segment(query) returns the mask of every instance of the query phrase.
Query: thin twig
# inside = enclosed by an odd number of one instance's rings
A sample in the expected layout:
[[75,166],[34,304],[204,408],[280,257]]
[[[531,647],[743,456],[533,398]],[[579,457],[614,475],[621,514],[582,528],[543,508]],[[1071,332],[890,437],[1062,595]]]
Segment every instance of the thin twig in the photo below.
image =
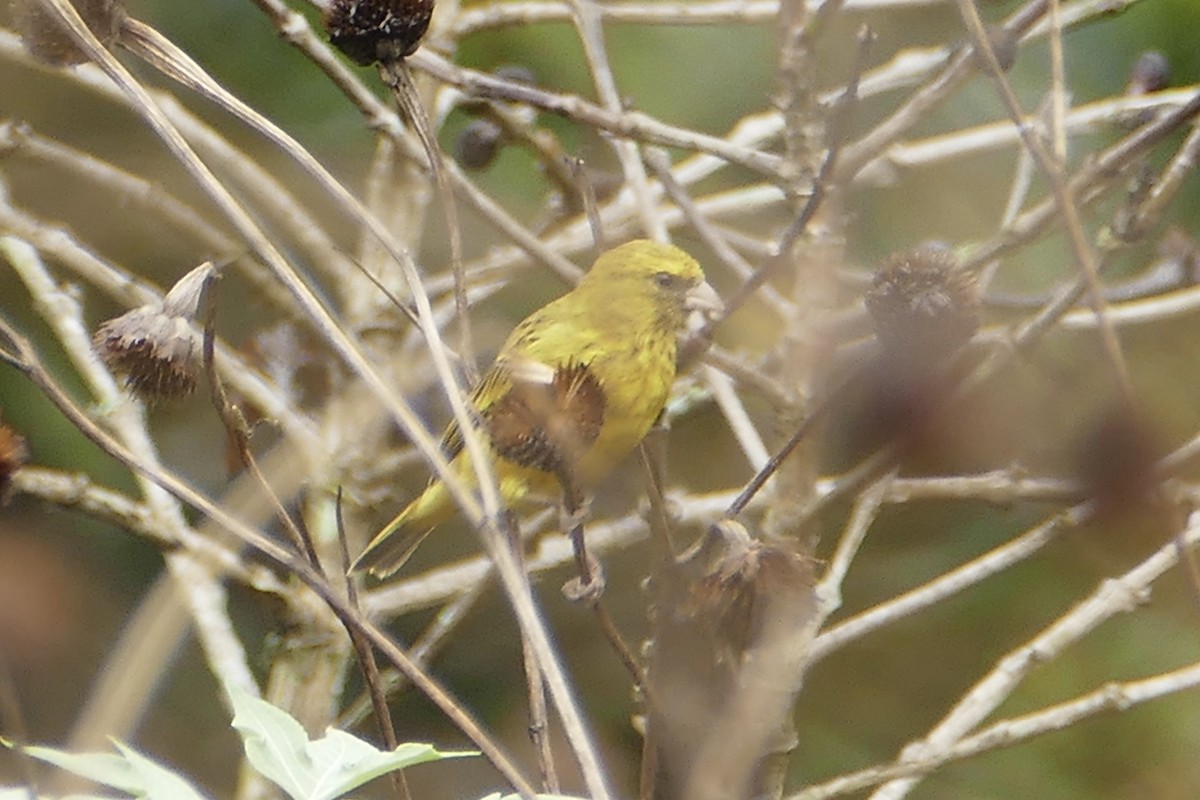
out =
[[[434,619],[412,645],[408,653],[414,662],[423,668],[427,667],[432,659],[448,641],[449,637],[466,618],[492,583],[485,577],[467,588],[440,609]],[[369,695],[358,699],[347,706],[337,720],[337,727],[349,728],[359,724],[373,709],[373,700]],[[408,684],[404,675],[396,670],[388,670],[382,674],[380,681],[386,696],[391,696]]]
[[[599,99],[608,113],[621,114],[624,110],[623,105],[609,61],[598,4],[591,0],[568,0],[572,8],[573,18]],[[617,140],[614,145],[626,184],[632,192],[642,228],[648,237],[660,241],[667,240],[667,231],[656,209],[656,204],[650,190],[646,171],[640,157],[637,144],[629,140]]]
[[230,515],[165,468],[142,460],[96,425],[81,411],[45,369],[32,346],[1,316],[0,335],[7,339],[9,346],[0,346],[0,359],[25,375],[83,435],[107,453],[178,499],[205,514],[242,542],[279,567],[286,570],[315,592],[344,623],[355,626],[398,668],[466,735],[480,748],[492,763],[519,792],[532,796],[535,791],[503,751],[475,720],[447,691],[416,665],[388,635],[354,608],[303,560]]
[[1147,702],[1197,688],[1200,684],[1200,665],[1194,664],[1183,668],[1136,681],[1110,682],[1089,693],[1035,712],[999,721],[960,741],[952,747],[922,759],[870,767],[843,775],[788,796],[787,800],[823,800],[851,793],[898,778],[926,775],[945,765],[997,749],[1015,746],[1041,735],[1063,730],[1085,720],[1105,713],[1124,712]]
[[[950,51],[945,57],[943,69],[923,85],[899,108],[885,120],[873,126],[870,132],[856,142],[847,145],[834,179],[840,182],[848,181],[869,162],[910,129],[929,117],[930,113],[949,98],[952,92],[962,85],[973,72],[977,62],[970,47],[960,47]],[[1007,18],[1002,27],[1004,35],[1016,43],[1045,13],[1048,0],[1031,0]]]
[[833,183],[838,182],[836,170],[845,142],[850,120],[857,105],[857,88],[868,51],[875,36],[867,27],[859,32],[859,46],[856,63],[849,82],[834,108],[827,127],[827,150],[810,188],[808,198],[798,214],[780,238],[774,252],[775,256],[771,258],[746,280],[726,299],[725,308],[722,314],[708,323],[703,332],[707,336],[724,320],[731,315],[773,275],[820,209]]
[[434,130],[420,97],[416,84],[406,63],[402,59],[379,64],[380,76],[391,91],[399,107],[418,136],[425,150],[433,180],[438,193],[446,222],[451,254],[451,267],[454,280],[454,294],[459,334],[460,358],[468,385],[476,385],[479,376],[475,356],[463,263],[462,235],[455,199],[446,175],[444,158]]
[[594,247],[597,257],[608,249],[608,244],[599,210],[595,188],[587,173],[586,162],[581,158],[572,158],[569,162],[573,183],[592,232]]
[[641,112],[624,110],[615,112],[588,102],[576,96],[552,92],[527,85],[498,80],[490,74],[458,66],[424,48],[411,56],[410,63],[415,67],[460,90],[469,97],[504,100],[524,104],[569,118],[625,138],[711,154],[771,178],[777,177],[779,160],[777,156],[738,146],[720,138],[663,123]]
[[[1105,579],[1089,596],[1038,634],[1000,659],[989,673],[976,683],[926,736],[907,745],[898,759],[899,763],[925,759],[949,750],[969,731],[1006,700],[1020,683],[1039,666],[1050,661],[1105,621],[1119,614],[1132,611],[1144,600],[1152,583],[1179,561],[1176,543],[1174,539],[1132,569],[1117,577]],[[912,777],[890,781],[872,795],[873,800],[897,800],[907,795],[920,778]],[[1193,513],[1182,537],[1189,547],[1200,541],[1200,514]]]
[[[959,9],[975,44],[976,51],[986,59],[989,73],[1011,118],[1018,127],[1024,144],[1050,182],[1059,212],[1062,216],[1073,256],[1086,281],[1090,302],[1099,322],[1098,329],[1105,354],[1127,409],[1135,408],[1135,399],[1126,361],[1107,312],[1107,304],[1101,287],[1096,257],[1088,243],[1070,185],[1063,175],[1062,166],[1065,162],[1055,163],[1036,134],[1024,123],[1025,115],[1009,83],[1004,75],[973,0],[957,0]],[[1062,136],[1062,111],[1057,109],[1052,116],[1055,134]],[[1053,9],[1057,6],[1057,0],[1049,0]]]
[[[625,2],[598,5],[604,20],[619,23],[645,25],[703,25],[736,24],[759,25],[774,21],[779,13],[780,0],[688,0],[688,2]],[[567,2],[540,2],[536,0],[526,0],[519,3],[496,3],[465,9],[454,22],[453,34],[457,37],[464,37],[475,32],[494,28],[519,27],[550,22],[562,22],[570,19],[571,9]],[[845,10],[860,12],[901,8],[918,8],[929,5],[936,5],[942,0],[845,0]],[[814,10],[820,6],[823,0],[808,0],[808,5]]]
[[[386,747],[394,751],[399,745],[378,666],[371,644],[355,626],[345,626],[357,655],[374,711],[377,724]],[[346,535],[342,498],[342,488],[338,486],[334,503],[335,519],[341,561],[341,574],[346,576],[345,587],[347,602],[358,610],[357,586],[354,579],[348,575],[351,561]],[[412,799],[403,770],[397,770],[389,774],[398,797]]]
[[[845,389],[857,377],[857,373],[847,375],[840,383],[831,387],[825,395],[811,403],[807,413],[789,437],[751,479],[725,511],[725,516],[732,518],[742,513],[757,494],[795,449],[825,416],[837,407],[837,402]],[[827,501],[828,495],[821,495],[821,501]]]
[[[560,786],[552,748],[547,710],[545,683],[538,659],[527,637],[522,636],[522,661],[526,680],[529,714],[528,734],[537,754],[542,787],[546,792],[556,794],[560,791]],[[520,529],[514,514],[508,514],[507,527],[514,556],[523,567],[523,551]]]
[[278,519],[282,524],[298,553],[305,555],[315,570],[322,572],[320,560],[306,527],[296,522],[286,508],[261,470],[251,448],[247,424],[240,412],[230,401],[215,366],[214,352],[215,348],[216,290],[218,276],[211,271],[204,280],[204,287],[200,290],[204,296],[203,361],[210,388],[210,398],[242,465],[258,483],[274,508]]

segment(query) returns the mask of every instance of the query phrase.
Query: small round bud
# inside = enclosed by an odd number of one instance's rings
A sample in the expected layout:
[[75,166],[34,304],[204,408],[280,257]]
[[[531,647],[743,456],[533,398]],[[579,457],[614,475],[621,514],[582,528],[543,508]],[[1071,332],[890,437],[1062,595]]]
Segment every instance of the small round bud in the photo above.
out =
[[498,124],[489,119],[477,118],[469,123],[459,135],[455,145],[455,158],[465,168],[471,170],[481,170],[490,165],[496,156],[504,133]]
[[28,454],[24,438],[7,426],[0,423],[0,502],[5,502],[11,483],[12,477],[26,462]]
[[176,399],[188,395],[195,389],[199,367],[198,351],[199,338],[192,324],[197,314],[204,290],[214,273],[213,265],[206,263],[190,272],[174,286],[161,303],[142,306],[104,323],[98,328],[94,337],[94,345],[98,354],[109,368],[126,377],[126,385],[145,400]]
[[953,253],[946,245],[926,244],[905,252],[894,254],[880,267],[866,296],[866,304],[875,326],[877,339],[888,353],[900,358],[907,364],[932,366],[952,355],[967,343],[979,326],[980,302],[974,281],[970,275],[961,270]]
[[333,0],[325,14],[324,25],[332,44],[358,65],[366,66],[376,62],[393,62],[402,60],[416,51],[430,23],[434,6],[433,0]]
[[1126,93],[1130,95],[1140,95],[1158,91],[1167,87],[1170,79],[1169,65],[1165,56],[1157,51],[1147,51],[1140,55],[1131,69],[1126,89]]

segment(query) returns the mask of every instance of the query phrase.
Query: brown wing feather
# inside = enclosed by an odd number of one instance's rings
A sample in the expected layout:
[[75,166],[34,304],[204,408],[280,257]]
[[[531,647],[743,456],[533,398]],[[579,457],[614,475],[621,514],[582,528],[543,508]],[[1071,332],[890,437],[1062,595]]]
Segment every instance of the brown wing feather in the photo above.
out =
[[561,475],[573,473],[573,466],[599,435],[604,419],[605,397],[598,381],[586,365],[573,363],[557,369],[550,384],[515,382],[508,392],[491,405],[484,416],[493,447],[499,455],[519,465]]
[[[472,393],[471,400],[480,416],[486,423],[490,408],[494,403],[486,403],[487,398],[507,395],[504,384],[509,382],[508,373],[499,362],[488,371]],[[452,421],[445,431],[440,443],[440,447],[447,461],[451,461],[462,451],[464,444],[460,429],[457,421]]]
[[[496,454],[518,465],[556,474],[570,473],[572,465],[597,438],[603,424],[606,404],[603,390],[594,374],[584,364],[571,363],[556,370],[551,384],[516,381],[499,364],[489,372],[474,394],[474,398],[491,397],[497,398],[478,411]],[[443,436],[442,449],[448,459],[453,459],[464,447],[458,424],[452,424]],[[496,396],[501,383],[509,383],[507,390]]]

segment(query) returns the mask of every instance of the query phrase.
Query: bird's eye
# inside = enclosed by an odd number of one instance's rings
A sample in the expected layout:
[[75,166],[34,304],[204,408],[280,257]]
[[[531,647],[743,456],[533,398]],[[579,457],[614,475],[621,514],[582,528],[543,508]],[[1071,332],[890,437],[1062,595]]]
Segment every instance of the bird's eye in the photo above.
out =
[[655,273],[654,280],[657,286],[664,289],[673,287],[675,280],[674,276],[666,272]]

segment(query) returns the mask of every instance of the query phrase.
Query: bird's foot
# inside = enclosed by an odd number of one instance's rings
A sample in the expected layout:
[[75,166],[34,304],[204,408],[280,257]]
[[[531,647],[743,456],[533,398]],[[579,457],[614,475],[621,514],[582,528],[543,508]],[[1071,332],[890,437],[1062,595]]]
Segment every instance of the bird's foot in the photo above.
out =
[[562,592],[565,598],[572,602],[582,603],[589,606],[595,605],[600,599],[606,587],[606,581],[601,563],[589,554],[587,558],[587,572],[571,579],[563,585]]

